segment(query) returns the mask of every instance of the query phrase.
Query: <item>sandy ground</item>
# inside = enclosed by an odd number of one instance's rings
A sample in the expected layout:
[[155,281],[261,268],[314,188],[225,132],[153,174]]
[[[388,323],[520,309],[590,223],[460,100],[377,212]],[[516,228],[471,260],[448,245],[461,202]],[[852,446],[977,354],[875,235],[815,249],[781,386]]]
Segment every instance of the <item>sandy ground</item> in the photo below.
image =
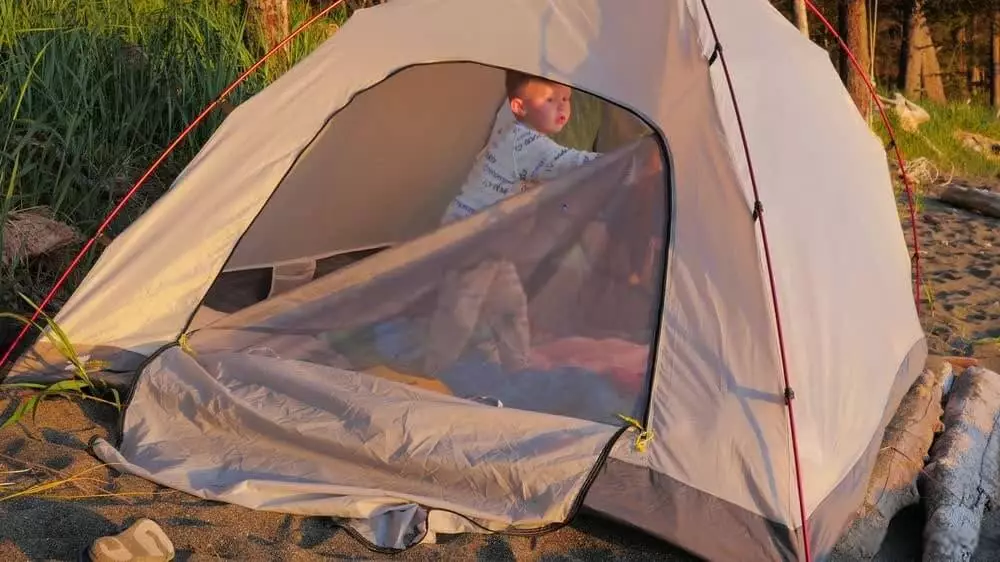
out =
[[[929,299],[932,306],[926,306],[922,313],[922,320],[932,353],[964,355],[980,357],[988,360],[1000,356],[1000,221],[948,206],[928,197],[918,221],[925,286],[925,304]],[[908,219],[903,226],[908,228]]]
[[[178,560],[407,560],[668,561],[685,561],[697,559],[638,532],[583,514],[568,528],[535,539],[479,536],[462,536],[434,546],[418,547],[402,555],[386,556],[373,553],[325,520],[256,511],[201,500],[104,467],[85,450],[90,437],[110,435],[114,422],[113,411],[102,405],[60,401],[45,402],[36,419],[0,431],[0,560],[71,560],[94,538],[113,533],[139,517],[152,517],[164,527],[178,549]],[[992,246],[1000,244],[1000,222],[928,201],[919,222],[925,271],[933,301],[923,317],[932,352],[941,355],[975,355],[1000,372],[1000,345],[988,338],[1000,338],[1000,253]],[[879,559],[885,562],[919,560],[922,512],[919,506],[902,513],[894,523]],[[1000,517],[999,513],[986,518],[977,561],[1000,561]],[[78,475],[78,480],[54,490],[16,498],[3,497],[28,485]],[[0,394],[0,411],[5,419],[13,409],[12,401]]]

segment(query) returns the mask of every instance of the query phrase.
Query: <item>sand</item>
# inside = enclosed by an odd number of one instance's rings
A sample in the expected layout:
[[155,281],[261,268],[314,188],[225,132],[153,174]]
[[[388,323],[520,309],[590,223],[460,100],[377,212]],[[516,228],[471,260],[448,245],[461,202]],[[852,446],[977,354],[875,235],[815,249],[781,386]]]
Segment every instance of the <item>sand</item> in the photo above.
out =
[[[289,516],[205,501],[103,467],[85,448],[92,436],[110,436],[115,422],[112,408],[98,404],[55,400],[44,403],[34,421],[28,420],[0,432],[0,560],[72,560],[92,539],[116,532],[139,517],[150,517],[160,523],[174,542],[180,560],[428,560],[649,561],[686,561],[698,559],[644,534],[584,513],[567,528],[535,539],[475,535],[456,537],[434,546],[421,546],[397,556],[375,554],[322,518]],[[939,355],[976,355],[991,369],[1000,371],[1000,344],[987,339],[1000,337],[1000,251],[1000,222],[949,207],[928,198],[919,223],[923,263],[934,305],[925,309],[922,318],[932,353]],[[923,513],[918,505],[901,513],[894,521],[878,561],[919,561]],[[987,514],[976,561],[1000,560],[1000,514]],[[2,496],[30,485],[70,476],[91,468],[81,481],[39,494],[10,499]],[[9,397],[0,393],[0,411],[5,419],[14,407]]]
[[932,353],[973,356],[992,361],[1000,356],[1000,221],[948,206],[928,197],[918,223],[920,234],[922,264],[926,288],[930,292],[933,307],[924,307],[922,320]]

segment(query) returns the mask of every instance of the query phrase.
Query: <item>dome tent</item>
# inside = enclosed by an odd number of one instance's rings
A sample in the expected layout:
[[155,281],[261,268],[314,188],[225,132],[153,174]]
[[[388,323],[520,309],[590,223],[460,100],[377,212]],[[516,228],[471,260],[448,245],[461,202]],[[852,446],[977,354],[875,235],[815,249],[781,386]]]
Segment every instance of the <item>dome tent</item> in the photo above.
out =
[[[112,243],[55,319],[76,346],[137,375],[117,443],[98,441],[94,454],[148,479],[204,497],[269,510],[334,516],[378,548],[403,549],[440,533],[470,531],[541,532],[565,522],[582,504],[713,559],[790,560],[803,554],[803,511],[814,556],[827,554],[860,501],[887,421],[923,365],[926,347],[909,289],[910,269],[882,147],[859,116],[824,51],[804,38],[764,0],[640,0],[626,9],[611,0],[400,0],[357,12],[332,38],[270,86],[231,113],[165,196]],[[503,69],[516,69],[566,83],[640,118],[654,134],[622,143],[591,164],[461,222],[438,229],[438,219],[502,111]],[[549,359],[517,372],[463,356],[450,369],[421,373],[413,357],[429,347],[426,321],[453,271],[488,261],[511,263],[523,285],[535,351]],[[223,281],[263,270],[271,274],[260,301],[228,308],[211,304]],[[617,281],[616,256],[659,247],[647,285]],[[12,377],[38,375],[53,355],[41,339],[13,368]],[[620,364],[598,368],[550,350],[608,349],[612,341]],[[603,249],[583,267],[581,246],[596,222],[604,225]],[[798,452],[792,441],[783,372],[792,377]],[[375,253],[323,275],[323,266],[350,252]],[[480,394],[500,397],[502,409],[473,399]],[[766,211],[769,260],[761,235],[761,210]],[[618,414],[637,419],[642,430],[624,427]]]

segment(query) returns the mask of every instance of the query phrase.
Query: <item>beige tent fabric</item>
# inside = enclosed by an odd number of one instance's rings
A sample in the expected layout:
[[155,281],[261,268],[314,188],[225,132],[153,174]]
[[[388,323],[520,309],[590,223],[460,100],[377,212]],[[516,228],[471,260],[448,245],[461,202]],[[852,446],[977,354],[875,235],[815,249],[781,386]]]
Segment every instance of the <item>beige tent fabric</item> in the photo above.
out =
[[470,62],[412,67],[400,71],[381,84],[356,96],[350,104],[330,119],[282,183],[240,243],[225,268],[232,270],[264,266],[308,256],[318,256],[409,240],[436,227],[443,208],[457,192],[474,157],[486,139],[503,94],[503,72]]
[[[898,371],[910,352],[924,337],[914,305],[909,254],[902,233],[884,147],[853,105],[825,51],[796,32],[777,10],[750,2],[726,3],[725,9],[717,2],[708,2],[725,50],[742,114],[765,215],[793,389],[803,475],[806,489],[807,513],[811,513],[864,454],[872,435],[880,426]],[[713,88],[726,137],[737,143],[739,134],[723,71],[717,63],[712,69]],[[742,144],[733,156],[745,185],[749,184]],[[900,376],[913,377],[919,372],[911,368]],[[763,255],[758,252],[763,277]],[[921,364],[919,354],[911,362]]]

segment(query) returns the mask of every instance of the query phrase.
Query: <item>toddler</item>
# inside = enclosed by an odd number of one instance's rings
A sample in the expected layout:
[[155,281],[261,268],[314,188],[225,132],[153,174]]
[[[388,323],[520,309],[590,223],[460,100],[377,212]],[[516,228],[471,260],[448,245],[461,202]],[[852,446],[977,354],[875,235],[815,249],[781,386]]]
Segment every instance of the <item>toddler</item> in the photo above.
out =
[[535,183],[548,180],[598,157],[599,153],[574,150],[560,145],[547,136],[560,132],[571,117],[571,88],[542,78],[508,70],[506,82],[508,107],[514,118],[509,122],[497,124],[486,147],[479,154],[458,196],[451,202],[442,220],[445,224],[468,216]]
[[[442,225],[465,218],[536,183],[552,179],[598,157],[599,153],[575,150],[559,145],[548,136],[560,132],[571,117],[571,88],[543,78],[508,70],[506,79],[507,105],[514,119],[504,122],[499,119],[486,146],[478,155],[458,195],[449,205],[442,218]],[[490,360],[501,364],[505,370],[521,370],[529,364],[530,346],[527,299],[513,263],[502,259],[489,259],[474,267],[447,275],[441,288],[436,309],[431,320],[425,369],[430,373],[436,373],[452,364],[474,338]]]

